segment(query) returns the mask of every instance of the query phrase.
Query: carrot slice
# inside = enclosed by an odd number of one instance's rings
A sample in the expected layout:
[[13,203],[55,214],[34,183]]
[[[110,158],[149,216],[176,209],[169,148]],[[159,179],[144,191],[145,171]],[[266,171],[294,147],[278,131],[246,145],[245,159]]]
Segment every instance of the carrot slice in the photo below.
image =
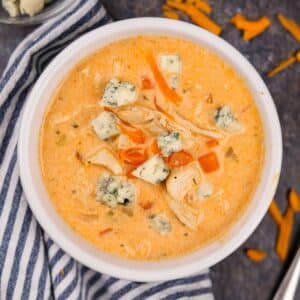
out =
[[170,19],[178,20],[180,18],[178,13],[176,11],[169,9],[165,9],[163,13],[163,16]]
[[253,21],[254,20],[249,20],[242,15],[238,13],[237,13],[230,21],[236,28],[244,31],[243,36],[244,41],[248,41],[252,39],[263,32],[264,31],[271,25],[271,21],[268,17],[264,16],[257,20]]
[[211,139],[206,141],[206,145],[210,148],[212,148],[219,145],[219,141],[215,139]]
[[267,254],[265,251],[258,249],[247,249],[246,252],[246,256],[247,254],[248,258],[255,262],[260,262],[264,260],[266,258]]
[[292,230],[294,219],[294,212],[291,206],[288,206],[287,210],[284,216],[279,228],[279,232],[276,245],[276,250],[277,254],[281,261],[285,261],[287,257],[290,242]]
[[137,166],[138,165],[139,165],[146,161],[148,157],[146,153],[143,149],[137,148],[129,148],[131,149],[121,150],[119,151],[119,155],[121,160],[126,163]]
[[158,146],[156,138],[150,145],[149,150],[150,154],[155,155],[155,154],[159,154],[161,151],[159,147]]
[[135,143],[139,144],[143,144],[145,142],[146,138],[144,132],[142,130],[134,128],[131,128],[124,126],[121,125],[120,127],[122,132],[126,135]]
[[176,103],[180,101],[181,100],[178,94],[172,89],[171,89],[163,76],[159,70],[156,62],[155,59],[152,54],[148,53],[146,56],[148,62],[155,79],[161,91],[167,99],[171,101]]
[[204,171],[204,172],[208,173],[213,172],[219,169],[220,166],[219,163],[217,156],[214,152],[211,152],[202,156],[198,159],[201,166]]
[[279,14],[278,17],[278,19],[283,27],[289,32],[290,32],[297,41],[300,42],[300,25],[293,20],[291,19],[285,18],[283,15]]
[[294,212],[300,212],[300,197],[298,193],[293,189],[292,188],[289,192],[288,199],[289,201],[289,205],[293,208]]
[[167,0],[167,5],[172,8],[177,9],[183,12],[189,16],[194,23],[219,36],[222,30],[221,27],[203,13],[196,8],[198,7],[196,7],[191,4],[179,2],[175,2],[170,0]]
[[296,60],[296,57],[294,56],[289,57],[291,58],[286,59],[279,63],[279,65],[273,69],[273,70],[268,73],[268,77],[272,77],[276,75],[278,73],[285,69],[289,66],[293,64]]
[[280,226],[281,222],[282,224],[283,218],[283,217],[277,204],[274,199],[271,203],[271,204],[268,211],[271,216],[277,225]]
[[147,89],[151,89],[153,88],[153,84],[150,79],[146,77],[142,77],[141,83],[142,87],[143,90]]
[[168,157],[167,161],[169,166],[172,167],[176,168],[177,167],[183,166],[193,161],[193,157],[188,153],[182,150],[182,151],[177,152],[173,153]]

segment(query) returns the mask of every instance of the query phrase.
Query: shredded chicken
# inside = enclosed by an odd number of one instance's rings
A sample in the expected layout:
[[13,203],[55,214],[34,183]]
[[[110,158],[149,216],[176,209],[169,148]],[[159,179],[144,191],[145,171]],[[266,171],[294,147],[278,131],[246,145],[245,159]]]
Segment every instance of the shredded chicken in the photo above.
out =
[[89,163],[102,166],[109,170],[116,175],[119,175],[123,173],[123,170],[121,165],[119,161],[115,156],[110,150],[106,148],[102,148],[94,154],[86,158],[86,161]]
[[142,124],[144,128],[148,130],[152,133],[157,134],[168,131],[176,131],[182,133],[182,136],[186,136],[186,140],[193,140],[196,138],[193,134],[211,137],[217,139],[224,138],[224,135],[216,132],[204,129],[201,129],[188,121],[184,119],[175,111],[172,111],[168,114],[177,115],[173,120],[169,118],[162,112],[141,106],[135,106],[134,108],[128,109],[128,108],[120,110],[116,113],[122,118],[126,118],[130,123],[139,125]]
[[173,106],[174,105],[168,104],[167,104],[164,108],[162,104],[159,104],[160,108],[168,115],[171,115],[174,121],[175,122],[180,126],[188,130],[194,134],[203,135],[207,137],[215,138],[216,139],[220,139],[224,138],[224,135],[218,132],[213,131],[206,129],[201,128],[197,126],[180,115]]
[[83,105],[73,112],[69,114],[66,114],[62,112],[58,114],[56,114],[52,117],[50,122],[52,126],[53,125],[59,125],[67,122],[71,120],[75,119],[75,117],[82,115],[82,113],[88,110],[92,109],[99,108],[99,105]]
[[192,229],[196,229],[200,221],[202,216],[201,212],[197,206],[197,188],[201,182],[201,171],[197,162],[193,162],[188,165],[184,167],[179,169],[173,170],[171,174],[168,178],[166,184],[166,188],[168,193],[170,197],[168,202],[170,207],[181,222],[185,225]]
[[121,110],[118,111],[118,115],[121,119],[125,119],[127,122],[135,124],[143,124],[148,122],[156,118],[159,118],[159,112],[140,106],[135,106],[133,107],[132,107]]

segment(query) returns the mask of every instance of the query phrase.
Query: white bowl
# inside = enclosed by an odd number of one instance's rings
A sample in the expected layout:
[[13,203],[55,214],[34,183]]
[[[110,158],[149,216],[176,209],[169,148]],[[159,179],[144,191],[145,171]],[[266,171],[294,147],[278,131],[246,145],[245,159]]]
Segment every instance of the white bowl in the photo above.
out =
[[[212,266],[226,257],[239,247],[250,235],[258,225],[267,211],[276,189],[280,172],[282,156],[282,148],[281,131],[277,113],[271,96],[262,79],[252,65],[234,48],[222,39],[196,26],[183,22],[158,18],[138,18],[113,23],[102,27],[86,34],[74,42],[58,55],[49,65],[35,84],[27,100],[22,119],[18,147],[18,158],[22,183],[28,202],[35,216],[42,227],[56,243],[70,255],[83,264],[95,270],[120,278],[137,281],[153,281],[174,279],[190,275]],[[38,153],[39,133],[44,113],[54,92],[61,81],[77,62],[96,50],[112,42],[135,35],[166,35],[188,40],[207,48],[216,53],[232,66],[244,79],[251,91],[262,118],[265,137],[266,154],[260,182],[248,208],[244,214],[231,229],[222,240],[213,242],[192,253],[185,256],[158,262],[141,262],[125,260],[100,251],[74,233],[58,214],[52,205],[42,180]]]

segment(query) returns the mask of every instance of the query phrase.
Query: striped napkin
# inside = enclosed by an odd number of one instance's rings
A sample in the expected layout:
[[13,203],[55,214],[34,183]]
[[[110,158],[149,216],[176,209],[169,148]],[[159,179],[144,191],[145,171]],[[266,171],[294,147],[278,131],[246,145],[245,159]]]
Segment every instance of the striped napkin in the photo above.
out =
[[16,150],[20,115],[28,93],[41,72],[53,57],[67,45],[82,34],[109,22],[110,20],[101,4],[96,0],[74,0],[73,4],[61,15],[49,21],[35,31],[24,40],[12,54],[7,66],[0,81],[0,225],[0,299],[84,299],[194,299],[209,300],[213,299],[208,270],[187,278],[165,282],[147,283],[129,282],[98,273],[80,264],[60,249],[42,229],[36,221],[27,203],[21,186],[17,164],[17,154]]

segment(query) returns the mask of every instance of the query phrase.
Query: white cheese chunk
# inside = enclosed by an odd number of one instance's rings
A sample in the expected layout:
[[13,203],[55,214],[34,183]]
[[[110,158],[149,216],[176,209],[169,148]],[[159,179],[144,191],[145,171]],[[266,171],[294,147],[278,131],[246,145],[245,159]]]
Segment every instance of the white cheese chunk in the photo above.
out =
[[123,170],[121,165],[117,158],[107,149],[103,148],[96,153],[91,156],[87,158],[87,162],[91,164],[100,165],[106,168],[116,175],[119,175],[123,173]]
[[179,55],[175,54],[163,54],[165,55],[160,55],[159,60],[159,66],[161,70],[167,73],[180,73],[181,69],[181,59]]
[[16,17],[20,15],[19,7],[18,5],[18,1],[16,0],[2,0],[2,5],[5,10],[9,13],[10,17]]
[[171,232],[172,228],[171,224],[169,220],[165,215],[161,214],[154,214],[149,216],[149,224],[151,228],[161,235],[164,236]]
[[154,184],[158,184],[165,180],[169,174],[169,169],[162,159],[159,155],[156,155],[151,158],[145,162],[132,172],[133,175],[147,182]]
[[129,82],[123,81],[121,81],[117,79],[111,79],[107,84],[105,88],[103,96],[101,101],[101,105],[105,107],[117,107],[127,105],[136,101],[137,97],[137,91],[136,86]]
[[230,107],[226,105],[217,109],[214,114],[214,118],[216,126],[222,129],[226,130],[230,132],[235,132],[240,131],[242,127],[233,113]]
[[115,207],[118,205],[124,205],[126,206],[132,204],[135,200],[135,189],[134,185],[129,182],[124,180],[120,177],[108,175],[103,175],[99,180],[96,187],[96,196],[97,200],[110,207]]
[[43,0],[20,0],[20,10],[22,14],[28,14],[29,16],[33,16],[43,10],[45,3],[45,1]]
[[158,136],[157,141],[158,146],[161,150],[161,152],[164,157],[168,157],[170,155],[175,152],[181,151],[183,148],[182,143],[180,139],[180,134],[177,132],[172,132],[168,134],[162,134]]
[[117,118],[113,113],[104,111],[98,117],[93,120],[91,124],[93,129],[99,138],[103,140],[106,140],[119,134],[120,134],[120,131],[117,125]]

